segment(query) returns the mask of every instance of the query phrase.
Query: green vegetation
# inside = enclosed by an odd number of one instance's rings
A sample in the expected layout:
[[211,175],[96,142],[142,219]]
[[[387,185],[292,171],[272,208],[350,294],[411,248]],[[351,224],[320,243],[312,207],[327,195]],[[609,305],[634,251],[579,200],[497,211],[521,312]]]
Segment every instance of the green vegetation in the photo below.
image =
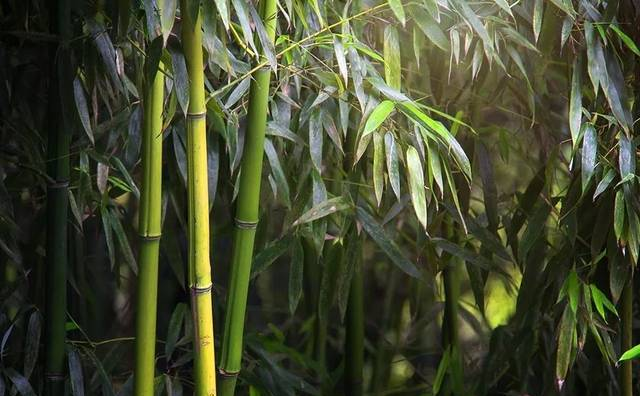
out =
[[0,395],[115,395],[284,396],[631,395],[640,393],[636,264],[640,253],[640,207],[637,170],[640,85],[640,4],[636,1],[566,0],[381,0],[353,1],[255,0],[29,1],[0,1],[0,387]]

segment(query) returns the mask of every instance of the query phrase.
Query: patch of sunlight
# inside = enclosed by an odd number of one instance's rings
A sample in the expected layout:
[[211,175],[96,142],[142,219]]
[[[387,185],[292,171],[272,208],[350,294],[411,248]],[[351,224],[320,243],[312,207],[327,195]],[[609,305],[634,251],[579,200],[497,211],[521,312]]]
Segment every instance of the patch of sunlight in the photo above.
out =
[[392,388],[404,385],[407,380],[413,376],[415,371],[413,366],[408,360],[405,356],[398,354],[393,357],[391,368],[389,383],[389,387]]
[[493,329],[500,325],[506,324],[515,311],[517,296],[517,291],[521,281],[522,275],[517,268],[510,268],[508,270],[512,278],[514,286],[510,290],[502,279],[498,276],[494,274],[490,274],[485,285],[485,311],[488,324]]

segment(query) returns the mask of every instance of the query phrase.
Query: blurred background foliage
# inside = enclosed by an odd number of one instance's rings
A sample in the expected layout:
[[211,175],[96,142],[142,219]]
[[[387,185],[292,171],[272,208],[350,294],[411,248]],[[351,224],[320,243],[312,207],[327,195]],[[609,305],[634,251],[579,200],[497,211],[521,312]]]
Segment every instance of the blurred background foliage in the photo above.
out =
[[[281,0],[275,45],[269,44],[255,2],[244,0],[201,1],[207,101],[209,194],[216,335],[222,336],[238,175],[244,143],[251,72],[265,67],[272,71],[260,214],[245,327],[245,350],[237,393],[256,395],[356,395],[346,380],[350,367],[347,325],[354,309],[360,309],[363,331],[362,393],[372,395],[618,395],[639,387],[619,379],[618,359],[631,344],[620,335],[635,328],[639,316],[631,298],[638,288],[633,276],[640,245],[640,205],[636,169],[640,84],[639,0],[391,0],[387,1]],[[166,0],[160,15],[154,1],[72,1],[70,63],[63,72],[71,82],[58,98],[49,97],[51,44],[60,39],[50,31],[52,1],[4,0],[0,2],[0,261],[0,395],[41,394],[44,307],[48,108],[52,101],[61,103],[71,136],[68,232],[67,393],[123,395],[131,394],[139,184],[143,83],[149,55],[165,64],[163,208],[158,313],[156,394],[178,395],[192,393],[192,322],[186,278],[186,115],[189,81],[179,33],[182,9]],[[361,306],[349,301],[355,278],[362,279]],[[256,57],[261,47],[266,59]]]

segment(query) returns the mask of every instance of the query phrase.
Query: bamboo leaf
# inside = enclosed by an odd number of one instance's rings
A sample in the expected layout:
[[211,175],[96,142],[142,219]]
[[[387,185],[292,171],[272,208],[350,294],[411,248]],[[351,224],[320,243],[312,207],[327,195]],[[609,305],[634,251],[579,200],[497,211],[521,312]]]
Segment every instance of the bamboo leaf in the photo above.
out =
[[305,145],[304,140],[287,128],[274,121],[268,121],[266,133],[269,135],[275,136],[282,137],[291,141],[299,145]]
[[29,317],[25,340],[23,373],[26,378],[30,378],[36,364],[38,357],[38,351],[40,346],[40,342],[42,323],[40,313],[36,310],[34,310]]
[[315,205],[310,209],[299,217],[292,225],[296,226],[311,222],[337,212],[349,209],[353,206],[342,196],[338,196],[321,202]]
[[577,273],[573,269],[567,278],[566,282],[566,286],[567,294],[569,298],[569,305],[574,315],[577,313],[577,308],[578,308],[580,288]]
[[[448,145],[452,155],[458,166],[469,180],[471,179],[471,167],[470,162],[464,151],[455,138],[440,121],[434,120],[423,112],[415,105],[411,103],[403,103],[399,105],[402,111],[413,120],[425,128],[436,133],[442,140],[442,141]],[[424,138],[429,138],[429,135],[423,135]]]
[[412,15],[417,25],[429,39],[434,44],[442,50],[448,52],[450,48],[449,42],[446,36],[440,28],[438,22],[434,20],[434,18],[420,7],[412,7]]
[[454,0],[455,5],[460,9],[461,14],[476,32],[480,37],[483,42],[486,49],[493,51],[494,45],[492,40],[489,34],[484,25],[478,16],[468,4],[466,0]]
[[393,102],[389,100],[385,100],[376,106],[367,119],[363,132],[361,139],[376,130],[388,117],[394,109],[395,106]]
[[170,49],[173,75],[173,79],[175,90],[180,107],[185,117],[188,111],[189,103],[189,77],[187,71],[186,63],[182,49],[183,48],[171,46]]
[[605,322],[607,322],[605,311],[605,307],[612,313],[619,317],[619,315],[614,305],[606,296],[603,292],[599,290],[595,284],[590,284],[591,295],[592,299],[597,311]]
[[112,157],[112,160],[118,170],[123,176],[125,180],[127,185],[131,190],[138,200],[140,197],[140,193],[139,189],[136,184],[126,167],[118,157]]
[[381,133],[378,131],[373,134],[374,147],[373,170],[373,177],[374,191],[376,198],[377,204],[379,207],[381,202],[384,189],[384,153],[383,138]]
[[253,38],[250,19],[249,18],[249,10],[247,9],[246,2],[242,0],[232,0],[232,4],[236,12],[236,15],[242,29],[243,35],[245,41],[250,47],[254,53],[258,53],[258,52],[254,43]]
[[277,152],[270,139],[265,139],[264,144],[264,149],[270,165],[272,174],[274,178],[277,188],[279,197],[280,197],[287,208],[291,208],[291,204],[289,186]]
[[405,11],[401,0],[388,0],[388,3],[395,16],[402,25],[404,28],[406,20]]
[[101,212],[101,218],[103,226],[103,231],[104,231],[110,265],[111,270],[113,270],[115,265],[115,252],[111,222],[111,214],[109,210],[105,206],[101,206],[100,210]]
[[322,109],[321,114],[322,112],[321,118],[324,129],[329,136],[331,140],[342,155],[345,155],[342,147],[342,143],[341,136],[338,131],[332,116]]
[[624,352],[620,357],[618,361],[619,362],[636,359],[640,354],[640,344],[639,344]]
[[289,309],[291,314],[294,314],[301,298],[302,294],[304,263],[304,254],[302,246],[299,239],[296,240],[291,247],[291,257],[289,274],[288,291]]
[[617,240],[621,240],[624,234],[625,218],[625,210],[624,195],[622,190],[618,190],[615,197],[614,216],[614,232]]
[[269,267],[275,260],[288,251],[291,241],[291,236],[285,236],[270,243],[257,253],[253,259],[251,278],[254,278]]
[[533,19],[532,23],[534,36],[536,42],[537,42],[541,32],[543,15],[543,9],[544,5],[543,0],[534,0]]
[[348,71],[345,54],[343,45],[341,40],[337,36],[333,38],[333,43],[336,59],[340,73],[344,79],[345,85],[348,84]]
[[582,84],[581,77],[581,64],[578,57],[574,61],[572,69],[573,71],[571,86],[571,92],[569,110],[569,124],[574,150],[578,143],[578,137],[580,133],[582,114],[582,95],[581,88]]
[[398,33],[393,25],[388,25],[384,31],[384,60],[385,80],[388,86],[399,91],[401,87],[401,53]]
[[[249,1],[245,3],[249,10],[254,23],[255,29],[261,44],[262,53],[266,58],[274,73],[276,73],[278,65],[274,45],[267,32],[264,23],[252,3]],[[265,18],[272,18],[272,15],[269,15]]]
[[597,134],[595,128],[590,123],[585,126],[582,151],[582,189],[585,191],[593,175],[596,164],[597,152]]
[[120,90],[124,89],[116,61],[117,56],[116,51],[105,27],[96,21],[91,19],[86,21],[88,29],[92,35],[95,46],[102,59],[108,74],[115,86]]
[[491,262],[487,258],[480,255],[475,252],[442,238],[431,238],[431,241],[439,248],[467,262],[477,266],[482,269],[486,270],[490,270],[492,267]]
[[226,31],[230,30],[229,29],[230,24],[229,7],[228,0],[214,0],[215,4],[218,11],[218,15],[220,15]]
[[602,47],[598,46],[595,54],[603,73],[600,78],[600,82],[612,112],[618,122],[628,134],[633,123],[628,104],[626,89],[626,85],[618,59],[609,51],[605,53]]
[[416,278],[420,277],[420,272],[418,269],[412,262],[405,258],[401,251],[394,241],[390,239],[380,224],[368,213],[362,208],[358,206],[356,209],[358,219],[361,223],[364,229],[382,250],[383,250],[396,266],[404,272],[409,275]]
[[174,24],[177,6],[177,0],[164,0],[162,4],[161,15],[161,23],[162,35],[165,46]]
[[561,389],[567,374],[571,360],[572,351],[574,347],[573,343],[575,338],[576,330],[575,317],[569,306],[566,306],[560,323],[558,339],[558,347],[556,361],[556,379],[559,390]]
[[115,233],[117,239],[120,246],[121,251],[124,257],[125,261],[129,266],[133,272],[137,276],[138,270],[135,258],[132,251],[127,237],[125,233],[120,220],[116,213],[114,213],[115,209],[112,209],[110,221],[112,228]]
[[145,11],[145,15],[147,24],[147,33],[150,40],[154,40],[157,37],[161,35],[161,30],[160,13],[157,4],[157,0],[143,0],[142,3]]
[[321,172],[322,162],[323,141],[322,124],[320,117],[320,111],[317,110],[313,111],[309,120],[309,147],[311,159],[314,166],[319,173]]
[[615,170],[611,168],[610,167],[598,184],[595,191],[593,196],[593,200],[595,201],[597,197],[603,193],[609,186],[613,180],[616,174]]
[[27,379],[12,368],[10,367],[4,369],[4,372],[13,384],[18,393],[23,396],[37,396]]
[[511,10],[511,6],[509,4],[506,0],[494,0],[495,3],[502,9],[506,12],[513,18],[513,14]]
[[449,369],[451,352],[451,348],[447,348],[444,353],[438,365],[435,377],[434,377],[432,389],[434,395],[438,395],[446,374]]
[[407,168],[409,176],[409,183],[413,206],[417,217],[425,230],[427,226],[427,206],[425,194],[424,179],[423,169],[421,160],[417,151],[414,147],[410,146],[407,150],[406,154]]
[[73,82],[74,100],[75,98],[76,109],[80,118],[80,120],[84,130],[93,146],[94,143],[95,145],[95,141],[91,125],[90,117],[87,103],[85,95],[83,86],[79,76],[76,76]]
[[170,361],[180,335],[181,330],[187,310],[187,306],[183,303],[178,303],[172,313],[169,323],[167,331],[167,337],[165,345],[165,358]]
[[640,56],[640,50],[634,41],[615,24],[610,24],[609,26],[618,36],[623,42],[632,52],[638,56]]
[[397,153],[395,138],[391,132],[386,132],[384,137],[386,161],[387,171],[391,187],[399,202],[401,197],[400,186],[400,182],[398,152]]
[[75,396],[84,396],[84,379],[81,360],[79,355],[77,349],[71,347],[68,351],[68,362],[70,381],[72,393]]
[[623,180],[630,175],[635,175],[636,165],[635,146],[634,142],[625,135],[621,134],[619,141],[619,157],[618,159],[620,175]]

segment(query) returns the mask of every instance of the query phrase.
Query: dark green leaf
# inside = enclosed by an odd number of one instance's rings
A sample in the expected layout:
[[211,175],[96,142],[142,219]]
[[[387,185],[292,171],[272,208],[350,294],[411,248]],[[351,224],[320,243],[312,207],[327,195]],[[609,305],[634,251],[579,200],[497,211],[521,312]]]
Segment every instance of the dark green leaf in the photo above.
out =
[[291,314],[294,314],[302,296],[303,277],[304,265],[304,254],[302,246],[299,239],[296,239],[294,243],[291,246],[291,258],[289,274],[288,292],[289,308]]
[[383,250],[392,261],[400,269],[412,277],[420,277],[420,272],[412,262],[405,258],[401,251],[394,241],[390,239],[380,224],[368,213],[362,207],[357,207],[357,216],[362,225],[365,230],[382,250]]
[[74,95],[76,107],[82,125],[84,130],[92,144],[95,144],[95,141],[92,129],[90,117],[87,103],[83,86],[79,76],[78,76],[73,80]]
[[582,152],[582,189],[585,191],[590,180],[593,175],[596,164],[597,152],[597,134],[595,129],[591,123],[585,125]]
[[183,303],[178,303],[175,308],[171,316],[168,327],[167,332],[167,337],[165,345],[165,358],[170,361],[173,353],[175,349],[176,344],[179,338],[182,327],[187,310],[187,306]]

